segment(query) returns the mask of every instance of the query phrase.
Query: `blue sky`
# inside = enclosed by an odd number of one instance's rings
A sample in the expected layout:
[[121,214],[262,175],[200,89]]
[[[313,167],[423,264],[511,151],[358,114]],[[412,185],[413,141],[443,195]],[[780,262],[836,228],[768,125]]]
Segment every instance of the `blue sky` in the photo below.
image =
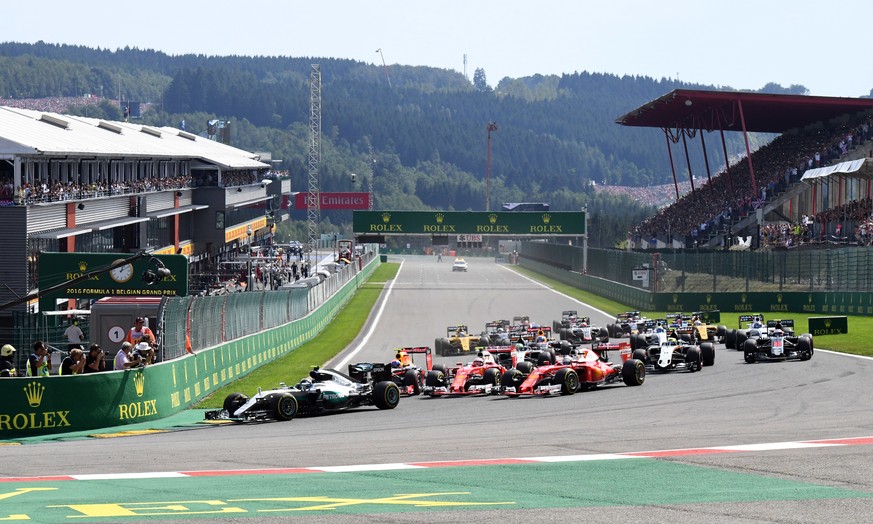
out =
[[273,55],[346,58],[381,64],[380,48],[387,64],[424,65],[464,72],[464,54],[468,76],[481,67],[493,86],[502,78],[584,71],[675,78],[689,82],[754,90],[769,82],[805,85],[814,96],[867,96],[873,88],[873,69],[870,65],[871,39],[866,28],[873,15],[873,5],[867,0],[845,0],[834,3],[808,0],[734,0],[727,2],[680,0],[659,3],[651,0],[618,0],[607,2],[576,0],[335,0],[303,1],[153,0],[135,3],[81,0],[34,1],[4,4],[2,41],[66,43],[113,49],[126,46],[155,49],[171,54],[197,53],[215,55]]

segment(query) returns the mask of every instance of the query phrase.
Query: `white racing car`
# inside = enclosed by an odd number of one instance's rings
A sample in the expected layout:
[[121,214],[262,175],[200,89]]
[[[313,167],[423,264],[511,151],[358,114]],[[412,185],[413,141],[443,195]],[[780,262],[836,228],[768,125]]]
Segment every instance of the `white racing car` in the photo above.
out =
[[289,420],[297,416],[314,415],[372,405],[380,409],[392,409],[398,405],[400,397],[400,391],[397,385],[389,380],[374,382],[371,377],[385,371],[377,368],[385,365],[373,365],[361,372],[364,380],[357,380],[332,369],[315,369],[309,372],[309,376],[296,385],[290,387],[281,382],[279,388],[268,390],[259,390],[251,399],[242,393],[233,393],[224,400],[223,409],[207,411],[204,417],[208,420],[226,419],[238,421]]

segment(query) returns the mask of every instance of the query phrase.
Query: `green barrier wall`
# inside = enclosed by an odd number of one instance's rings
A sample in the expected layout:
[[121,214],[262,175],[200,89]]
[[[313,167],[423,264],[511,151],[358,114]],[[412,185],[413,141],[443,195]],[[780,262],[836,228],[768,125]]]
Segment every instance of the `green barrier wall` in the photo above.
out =
[[767,313],[792,312],[817,314],[873,315],[873,294],[865,292],[744,292],[710,293],[687,292],[681,293],[651,293],[641,289],[601,278],[569,271],[565,269],[529,259],[520,258],[519,265],[566,284],[627,305],[635,309],[652,311],[683,312],[717,310],[724,312],[752,312]]
[[[351,279],[314,312],[299,320],[235,340],[183,357],[140,369],[70,376],[0,378],[0,440],[28,436],[94,429],[157,419],[174,414],[188,407],[215,389],[260,366],[292,351],[317,335],[356,292],[359,280]],[[359,277],[366,279],[380,263],[374,262],[364,267]]]

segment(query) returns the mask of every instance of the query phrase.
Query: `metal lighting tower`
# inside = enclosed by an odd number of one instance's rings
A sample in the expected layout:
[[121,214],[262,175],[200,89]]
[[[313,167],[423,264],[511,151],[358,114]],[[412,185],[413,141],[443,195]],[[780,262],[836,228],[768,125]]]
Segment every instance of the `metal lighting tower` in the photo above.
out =
[[495,122],[490,122],[487,127],[487,153],[486,176],[486,211],[490,211],[490,175],[491,153],[491,135],[492,131],[497,131],[498,128]]
[[392,86],[386,62],[385,61],[381,48],[380,48],[375,51],[380,54],[382,61],[383,65],[383,69],[385,73],[387,81],[390,89]]
[[317,265],[317,253],[318,231],[320,214],[318,173],[320,158],[321,119],[321,79],[320,68],[318,64],[311,64],[310,79],[310,136],[309,159],[309,171],[307,201],[308,233],[308,241],[311,251],[315,253]]

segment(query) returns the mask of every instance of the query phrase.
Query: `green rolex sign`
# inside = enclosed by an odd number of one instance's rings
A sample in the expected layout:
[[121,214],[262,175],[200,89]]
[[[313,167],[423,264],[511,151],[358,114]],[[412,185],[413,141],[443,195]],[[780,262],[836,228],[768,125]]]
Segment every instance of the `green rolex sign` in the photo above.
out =
[[809,317],[808,322],[809,333],[815,336],[843,334],[848,333],[848,324],[846,316],[829,316],[827,317]]
[[[188,260],[184,255],[150,255],[121,253],[55,253],[49,252],[40,254],[39,267],[39,290],[59,287],[40,296],[40,311],[54,310],[54,301],[59,298],[101,298],[107,296],[153,296],[172,295],[185,296],[188,292]],[[74,281],[68,285],[63,284]]]
[[471,234],[486,235],[541,236],[579,236],[585,234],[585,212],[456,212],[434,211],[353,211],[353,230],[357,234],[400,235],[419,235],[423,234],[438,235]]

